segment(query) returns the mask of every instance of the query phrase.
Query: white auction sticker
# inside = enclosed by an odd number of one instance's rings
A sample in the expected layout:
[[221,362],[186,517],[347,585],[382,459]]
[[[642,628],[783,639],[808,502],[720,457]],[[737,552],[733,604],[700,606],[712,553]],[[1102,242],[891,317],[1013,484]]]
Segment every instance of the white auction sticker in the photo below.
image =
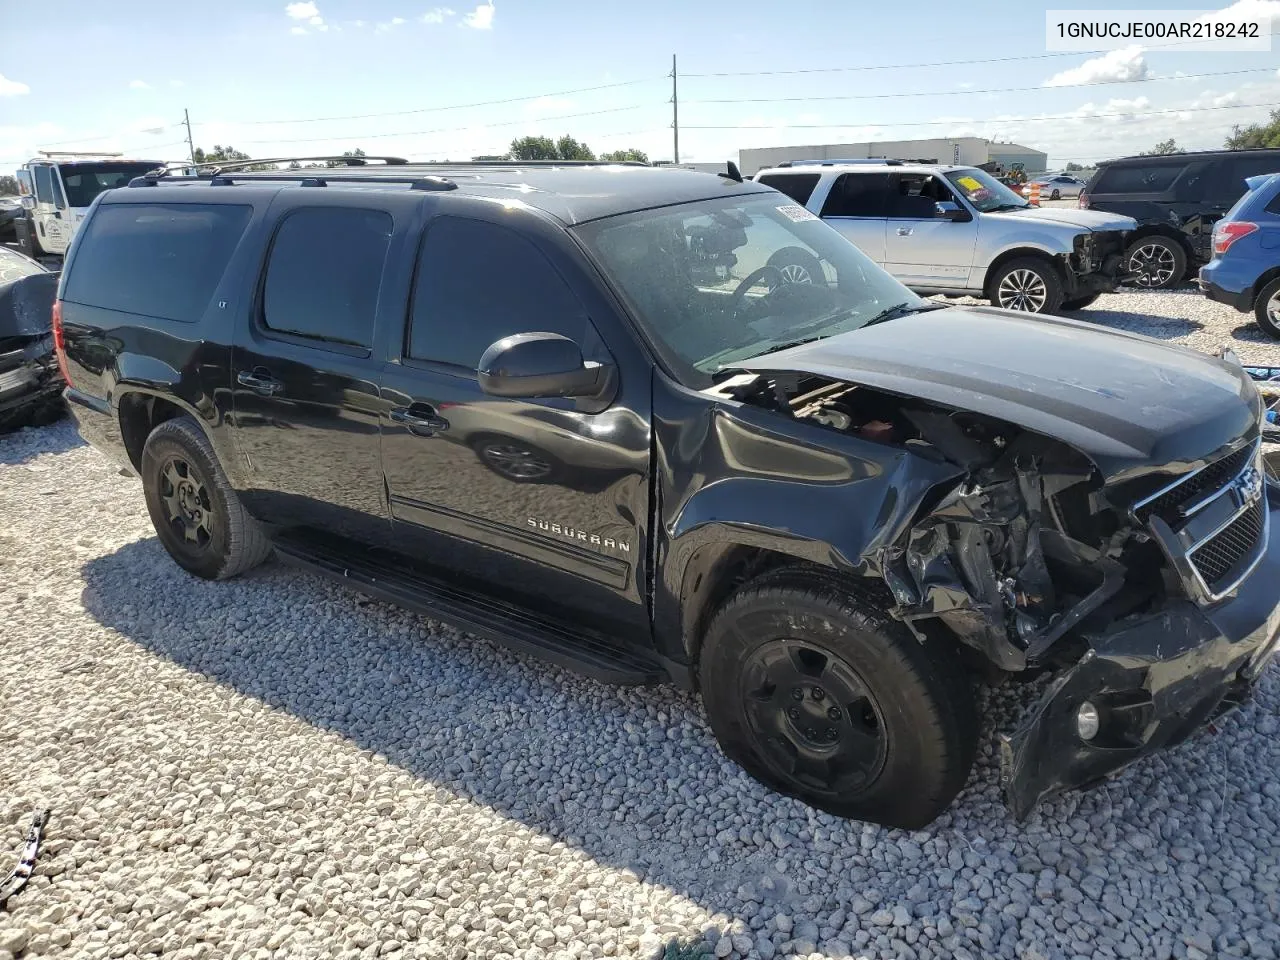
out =
[[1273,48],[1270,18],[1259,10],[1260,5],[1239,3],[1221,10],[1074,10],[1052,9],[1046,11],[1046,51],[1089,52],[1137,47],[1160,52],[1269,51]]
[[813,214],[804,207],[797,204],[778,206],[777,210],[793,222],[799,222],[820,219]]

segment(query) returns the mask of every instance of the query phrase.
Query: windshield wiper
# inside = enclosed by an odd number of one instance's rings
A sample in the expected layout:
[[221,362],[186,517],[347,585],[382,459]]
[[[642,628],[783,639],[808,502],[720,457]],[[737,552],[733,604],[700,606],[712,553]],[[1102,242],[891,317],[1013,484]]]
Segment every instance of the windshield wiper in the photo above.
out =
[[945,309],[947,305],[935,303],[926,303],[914,306],[904,302],[889,307],[877,314],[861,325],[861,329],[905,315],[937,309]]
[[1011,203],[1004,203],[989,209],[987,212],[998,212],[1008,210],[1018,210],[1027,209],[1031,207],[1030,203],[1015,204]]

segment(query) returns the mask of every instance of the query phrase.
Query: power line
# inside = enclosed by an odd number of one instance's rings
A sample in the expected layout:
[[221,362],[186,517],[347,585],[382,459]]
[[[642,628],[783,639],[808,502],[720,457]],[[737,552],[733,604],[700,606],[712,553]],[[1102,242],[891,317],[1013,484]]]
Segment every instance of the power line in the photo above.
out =
[[666,78],[651,77],[554,92],[461,104],[456,104],[381,113],[290,119],[242,121],[241,125],[261,125],[320,122],[340,120],[377,118],[463,109],[532,101],[545,98],[617,88],[652,82]]
[[686,99],[684,103],[705,104],[724,104],[866,100],[905,98],[925,96],[961,96],[996,93],[1041,91],[1122,84],[1129,85],[1174,80],[1198,79],[1256,73],[1273,73],[1273,67],[1266,67],[1178,76],[1149,77],[1136,80],[1109,80],[1075,84],[1064,84],[1051,87],[1040,86],[906,92],[877,94],[721,99]]
[[627,106],[555,116],[532,118],[524,118],[516,120],[448,128],[436,128],[428,130],[385,132],[387,133],[337,135],[328,137],[293,139],[276,139],[261,141],[243,141],[244,145],[329,142],[336,141],[359,141],[382,138],[415,136],[430,134],[456,132],[471,129],[477,125],[483,128],[516,126],[521,124],[538,123],[632,111],[650,106],[650,104],[634,104]]
[[785,129],[854,129],[862,127],[874,128],[935,125],[954,125],[1002,124],[1059,120],[1106,119],[1126,119],[1149,116],[1279,106],[1280,102],[1240,104],[1210,107],[1175,109],[1127,113],[1091,114],[1067,114],[1017,118],[957,119],[887,123],[869,123],[847,124],[834,123],[802,124],[716,125],[684,125],[685,130],[762,130]]

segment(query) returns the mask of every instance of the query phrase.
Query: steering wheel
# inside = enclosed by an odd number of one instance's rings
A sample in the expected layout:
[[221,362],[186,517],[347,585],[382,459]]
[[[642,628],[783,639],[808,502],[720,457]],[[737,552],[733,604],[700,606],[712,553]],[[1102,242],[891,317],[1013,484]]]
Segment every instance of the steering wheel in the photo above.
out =
[[772,290],[784,285],[788,282],[780,269],[771,265],[765,265],[753,271],[742,280],[731,296],[730,309],[730,315],[736,315],[741,308],[747,292],[767,277],[772,276],[774,280]]

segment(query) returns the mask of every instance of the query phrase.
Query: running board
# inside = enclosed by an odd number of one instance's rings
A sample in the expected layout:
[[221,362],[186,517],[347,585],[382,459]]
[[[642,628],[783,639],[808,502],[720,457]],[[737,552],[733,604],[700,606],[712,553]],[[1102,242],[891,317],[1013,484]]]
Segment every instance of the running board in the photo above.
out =
[[666,682],[670,677],[656,656],[623,645],[602,634],[571,629],[523,607],[455,585],[371,556],[342,553],[328,545],[280,539],[275,544],[278,556],[286,563],[321,574],[383,600],[400,605],[448,623],[460,629],[603,682],[621,685],[645,685]]

